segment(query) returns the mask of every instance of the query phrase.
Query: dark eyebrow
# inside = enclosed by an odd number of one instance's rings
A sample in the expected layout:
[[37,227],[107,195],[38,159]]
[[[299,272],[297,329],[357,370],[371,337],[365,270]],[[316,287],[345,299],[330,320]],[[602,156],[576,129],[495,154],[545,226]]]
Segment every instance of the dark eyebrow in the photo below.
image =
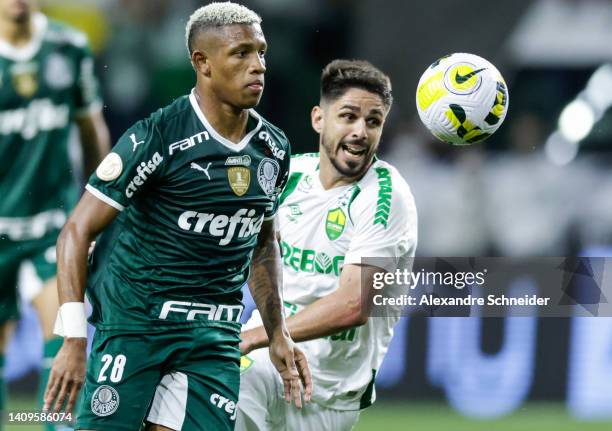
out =
[[[347,105],[342,105],[339,110],[347,109],[351,111],[359,113],[361,111],[359,107],[352,105],[351,105],[345,104]],[[383,111],[377,108],[373,108],[368,114],[369,115],[377,115],[383,117],[384,115]]]
[[262,43],[256,42],[243,42],[239,44],[231,47],[232,51],[236,50],[245,49],[249,49],[258,48],[258,50],[261,46],[263,49],[267,49],[267,43],[263,42]]
[[360,112],[360,108],[356,106],[352,105],[344,105],[340,107],[340,110],[344,109],[348,109],[355,112]]

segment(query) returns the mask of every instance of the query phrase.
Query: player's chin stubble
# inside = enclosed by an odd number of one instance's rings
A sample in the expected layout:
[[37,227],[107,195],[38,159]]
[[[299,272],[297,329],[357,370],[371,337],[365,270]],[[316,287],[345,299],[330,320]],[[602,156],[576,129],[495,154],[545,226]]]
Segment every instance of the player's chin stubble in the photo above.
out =
[[325,140],[322,141],[322,146],[330,162],[336,171],[343,176],[349,178],[360,176],[365,170],[365,166],[367,166],[367,163],[353,162],[349,162],[343,163],[339,161],[336,155],[341,149],[341,144],[339,143],[337,144],[335,154],[331,149],[332,147],[325,144]]

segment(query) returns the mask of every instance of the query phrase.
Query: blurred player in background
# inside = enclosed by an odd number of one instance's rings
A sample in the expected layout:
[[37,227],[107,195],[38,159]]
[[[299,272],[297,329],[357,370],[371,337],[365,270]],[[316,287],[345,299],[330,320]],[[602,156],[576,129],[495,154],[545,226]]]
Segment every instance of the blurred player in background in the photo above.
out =
[[[64,25],[49,20],[35,9],[35,2],[27,0],[0,0],[0,320],[6,329],[8,321],[18,318],[18,285],[23,297],[34,305],[41,324],[45,343],[41,388],[46,385],[51,362],[61,345],[61,338],[55,337],[52,332],[58,306],[56,286],[55,244],[59,231],[77,200],[80,190],[69,157],[69,138],[71,126],[77,124],[82,146],[86,173],[91,173],[110,148],[108,129],[103,119],[93,61],[85,35]],[[7,341],[3,335],[0,345],[3,354]]]
[[361,264],[362,257],[383,257],[397,265],[399,259],[414,256],[417,239],[417,214],[410,189],[394,167],[375,156],[392,99],[390,79],[368,62],[335,60],[324,69],[321,79],[321,102],[311,111],[312,126],[319,135],[319,154],[305,154],[292,157],[287,187],[281,196],[279,214],[281,247],[283,259],[283,289],[289,333],[306,354],[312,371],[313,385],[313,402],[301,410],[289,409],[278,396],[282,384],[274,373],[267,352],[268,341],[258,313],[254,313],[242,334],[241,351],[248,356],[243,357],[237,430],[350,430],[358,420],[359,410],[371,405],[375,398],[374,379],[389,345],[398,316],[369,318],[367,307],[362,305],[362,295],[369,296],[373,274],[382,269]]
[[[192,92],[129,128],[90,178],[86,191],[60,235],[58,243],[58,287],[61,305],[57,328],[66,338],[55,360],[45,398],[45,407],[58,411],[67,399],[66,410],[71,411],[85,377],[86,327],[83,302],[85,286],[94,310],[90,320],[96,327],[77,423],[78,429],[103,430],[138,430],[144,420],[152,430],[233,430],[239,389],[241,290],[247,278],[270,340],[270,357],[283,380],[285,399],[300,405],[300,375],[303,379],[306,400],[310,398],[310,378],[305,357],[293,344],[284,323],[280,293],[280,255],[275,226],[277,199],[288,178],[290,150],[285,134],[251,109],[259,103],[264,87],[266,43],[257,13],[230,2],[210,4],[195,11],[187,23],[186,40],[197,81]],[[89,243],[102,232],[93,253],[88,276],[87,259]]]

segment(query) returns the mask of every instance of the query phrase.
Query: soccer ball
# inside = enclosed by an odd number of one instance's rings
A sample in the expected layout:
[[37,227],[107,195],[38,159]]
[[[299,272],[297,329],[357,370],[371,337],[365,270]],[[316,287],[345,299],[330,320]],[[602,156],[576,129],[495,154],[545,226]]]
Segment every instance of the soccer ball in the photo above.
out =
[[492,135],[504,121],[509,106],[509,96],[506,83],[498,70],[490,62],[476,55],[465,53],[454,53],[443,57],[434,62],[423,74],[417,86],[416,99],[417,110],[421,120],[434,136],[442,141],[455,145],[467,145],[482,141]]

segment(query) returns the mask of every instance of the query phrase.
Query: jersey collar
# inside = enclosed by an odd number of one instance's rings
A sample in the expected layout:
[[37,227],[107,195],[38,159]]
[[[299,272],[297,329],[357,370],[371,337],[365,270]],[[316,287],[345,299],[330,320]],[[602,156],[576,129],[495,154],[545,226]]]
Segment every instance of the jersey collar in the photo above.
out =
[[4,57],[17,62],[27,61],[34,57],[38,51],[42,43],[48,24],[47,18],[42,13],[36,13],[32,16],[33,32],[31,40],[25,45],[20,47],[16,47],[12,45],[4,39],[0,39],[0,56]]
[[226,147],[236,152],[243,150],[257,132],[258,132],[262,125],[262,119],[253,109],[249,109],[249,113],[253,118],[257,120],[257,124],[255,128],[245,135],[245,137],[237,144],[232,142],[218,133],[210,124],[201,109],[195,96],[194,89],[192,89],[189,99],[193,109],[204,126],[213,138]]

